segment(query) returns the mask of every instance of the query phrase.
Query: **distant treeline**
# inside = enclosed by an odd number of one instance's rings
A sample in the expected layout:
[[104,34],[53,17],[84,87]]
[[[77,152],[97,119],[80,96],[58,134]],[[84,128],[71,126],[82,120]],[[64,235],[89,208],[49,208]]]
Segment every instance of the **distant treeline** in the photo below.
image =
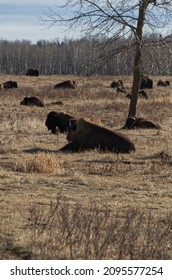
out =
[[[92,75],[96,74],[107,75],[132,75],[133,60],[135,44],[132,38],[101,39],[89,38],[91,39],[69,40],[64,40],[63,42],[55,41],[53,42],[41,40],[34,44],[27,40],[17,41],[0,40],[0,73],[21,75],[25,75],[28,68],[38,69],[41,75],[67,74],[76,75]],[[142,65],[142,70],[144,74],[151,75],[172,75],[172,42],[161,42],[162,37],[158,35],[151,35],[145,39],[142,50],[143,54]]]

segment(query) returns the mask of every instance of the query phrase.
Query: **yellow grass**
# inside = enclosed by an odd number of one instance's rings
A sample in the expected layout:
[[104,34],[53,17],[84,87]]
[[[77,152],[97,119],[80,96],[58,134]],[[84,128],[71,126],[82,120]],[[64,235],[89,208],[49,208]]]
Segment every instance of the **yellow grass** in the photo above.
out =
[[[30,77],[20,76],[0,75],[0,82],[14,80],[18,82],[18,89],[7,90],[1,89],[0,94],[0,196],[1,201],[0,208],[0,219],[1,223],[0,232],[0,259],[7,259],[11,258],[18,259],[24,258],[25,252],[31,251],[31,258],[36,257],[35,248],[31,248],[30,239],[27,229],[30,212],[35,207],[39,207],[41,214],[37,217],[42,217],[45,209],[50,209],[52,204],[58,200],[60,206],[65,200],[74,208],[77,202],[86,212],[95,203],[100,209],[106,206],[112,211],[120,212],[121,219],[125,216],[125,212],[129,209],[138,209],[138,211],[150,211],[155,220],[164,219],[172,211],[172,196],[171,192],[172,182],[171,170],[172,160],[172,87],[160,88],[155,85],[160,78],[172,81],[171,77],[152,77],[154,84],[154,88],[147,91],[149,96],[148,100],[139,99],[138,106],[138,116],[147,118],[157,122],[162,126],[162,130],[149,130],[121,131],[127,116],[129,101],[124,94],[116,93],[115,89],[109,87],[113,79],[122,79],[129,93],[131,89],[132,77],[85,77],[51,76]],[[126,135],[135,143],[136,149],[135,153],[119,155],[97,151],[89,151],[77,153],[58,153],[57,150],[67,143],[65,135],[54,135],[49,132],[44,124],[47,114],[50,110],[57,111],[65,111],[76,116],[84,116],[90,118],[100,118],[105,126],[118,131]],[[46,105],[44,108],[23,106],[19,105],[24,96],[37,95],[43,97]],[[53,87],[56,83],[71,78],[76,80],[76,90],[54,90]],[[51,105],[55,101],[62,101],[64,105]],[[64,252],[60,255],[64,258],[73,257]],[[171,243],[169,249],[170,259],[172,256]],[[53,252],[44,252],[46,257]]]

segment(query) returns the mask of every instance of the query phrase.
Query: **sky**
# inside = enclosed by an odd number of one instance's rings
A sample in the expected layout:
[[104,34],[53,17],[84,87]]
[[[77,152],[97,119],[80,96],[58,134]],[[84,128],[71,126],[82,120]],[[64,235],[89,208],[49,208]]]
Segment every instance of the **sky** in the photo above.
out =
[[65,2],[61,0],[0,0],[0,40],[6,40],[10,41],[21,40],[28,40],[34,43],[40,40],[44,40],[53,41],[57,39],[61,41],[66,37],[65,34],[59,31],[57,26],[52,27],[50,28],[41,21],[40,18],[43,14],[43,10],[44,11],[48,10],[48,7],[52,8],[61,3]]
[[[56,25],[50,28],[40,20],[40,17],[43,16],[43,11],[48,11],[48,8],[54,8],[58,5],[65,3],[65,0],[0,0],[0,40],[6,40],[11,41],[20,40],[20,41],[24,40],[28,40],[34,43],[40,40],[57,41],[55,40],[61,41],[65,38],[73,39],[77,37],[77,34],[72,34],[71,30],[69,35],[69,33],[65,34],[61,28],[61,30]],[[171,32],[171,26],[170,28],[170,34]]]

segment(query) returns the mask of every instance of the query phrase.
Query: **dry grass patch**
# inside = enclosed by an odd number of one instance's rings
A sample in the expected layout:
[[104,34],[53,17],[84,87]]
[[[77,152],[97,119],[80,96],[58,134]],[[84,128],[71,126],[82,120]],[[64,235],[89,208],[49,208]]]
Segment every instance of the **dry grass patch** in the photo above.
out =
[[40,173],[47,174],[51,173],[62,174],[63,172],[63,161],[59,160],[55,156],[47,154],[40,154],[32,156],[31,156],[22,163],[16,163],[13,168],[15,172],[34,173]]

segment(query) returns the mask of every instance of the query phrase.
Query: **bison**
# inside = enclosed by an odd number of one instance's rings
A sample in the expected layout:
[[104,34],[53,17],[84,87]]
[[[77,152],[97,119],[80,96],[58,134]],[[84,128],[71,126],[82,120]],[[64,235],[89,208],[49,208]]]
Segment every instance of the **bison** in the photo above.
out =
[[161,129],[161,127],[157,124],[152,121],[144,119],[144,118],[128,117],[125,124],[122,128],[125,129],[137,129],[142,128],[140,129],[144,128],[145,130],[145,128],[152,129]]
[[39,71],[36,69],[29,68],[26,73],[26,76],[34,76],[38,77],[39,75]]
[[148,78],[150,77],[144,76],[141,78],[140,87],[140,89],[144,89],[145,88],[149,89],[153,88],[153,83],[152,79]]
[[45,123],[45,124],[47,127],[49,131],[50,129],[53,134],[57,134],[59,130],[60,133],[66,133],[68,131],[69,123],[70,119],[74,118],[73,116],[65,112],[60,112],[50,111],[47,116]]
[[20,105],[33,106],[44,107],[45,105],[43,101],[40,97],[34,96],[30,97],[24,97],[24,98],[20,103]]
[[113,131],[94,122],[86,118],[81,118],[77,120],[71,120],[71,122],[67,136],[67,140],[70,142],[59,150],[60,151],[70,151],[75,152],[87,150],[96,149],[96,148],[105,151],[110,151],[116,153],[130,153],[131,151],[135,151],[135,147],[133,143],[125,136],[119,133]]
[[165,81],[159,80],[157,84],[157,86],[165,87],[170,86],[170,82],[169,81]]
[[4,88],[6,89],[17,88],[18,86],[16,81],[12,81],[11,80],[7,81],[3,83],[2,83]]
[[54,89],[75,89],[75,81],[67,80],[56,84],[54,87]]
[[124,87],[123,82],[122,80],[118,80],[118,81],[113,80],[113,82],[111,84],[111,88],[119,88],[117,87],[123,88]]

